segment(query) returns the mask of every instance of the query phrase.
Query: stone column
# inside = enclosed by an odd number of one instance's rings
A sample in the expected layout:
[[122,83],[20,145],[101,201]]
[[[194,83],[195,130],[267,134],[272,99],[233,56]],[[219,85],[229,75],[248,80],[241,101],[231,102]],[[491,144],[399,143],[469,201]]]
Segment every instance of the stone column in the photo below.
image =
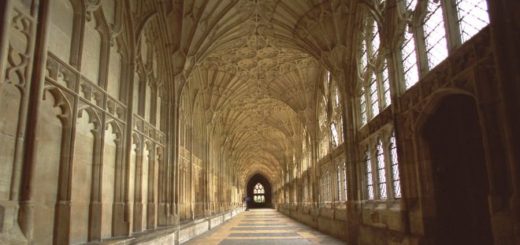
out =
[[[126,72],[125,71],[126,76],[121,80],[126,80],[128,84],[126,88],[127,108],[126,120],[127,124],[125,129],[124,136],[125,141],[123,144],[127,146],[122,148],[127,149],[124,153],[123,159],[126,159],[122,164],[124,170],[122,173],[125,177],[126,181],[123,182],[124,186],[122,189],[123,191],[123,210],[122,210],[124,217],[124,227],[118,227],[113,236],[129,236],[132,234],[132,230],[131,226],[134,215],[131,213],[133,200],[129,200],[130,194],[130,182],[135,181],[135,172],[134,175],[134,179],[130,179],[130,171],[132,148],[132,142],[134,138],[132,136],[134,119],[133,115],[134,107],[133,99],[137,99],[132,96],[134,87],[135,63],[132,58],[125,68]],[[119,211],[115,210],[113,211],[119,213]],[[138,157],[136,153],[136,159]],[[134,191],[135,193],[135,186]]]
[[[39,116],[39,109],[43,91],[43,86],[45,74],[47,54],[46,50],[47,44],[50,5],[49,1],[41,1],[37,10],[38,14],[37,23],[32,23],[37,25],[35,42],[36,46],[34,50],[33,69],[29,84],[29,96],[27,116],[27,122],[32,122],[25,125],[26,135],[26,139],[24,147],[25,157],[23,164],[22,171],[20,201],[20,206],[19,221],[21,230],[30,242],[33,235],[33,220],[34,216],[32,204],[32,179],[37,151],[36,145],[37,127]],[[3,10],[8,18],[13,8]],[[12,1],[7,0],[6,7],[9,7]],[[6,21],[4,25],[9,25],[10,21]]]

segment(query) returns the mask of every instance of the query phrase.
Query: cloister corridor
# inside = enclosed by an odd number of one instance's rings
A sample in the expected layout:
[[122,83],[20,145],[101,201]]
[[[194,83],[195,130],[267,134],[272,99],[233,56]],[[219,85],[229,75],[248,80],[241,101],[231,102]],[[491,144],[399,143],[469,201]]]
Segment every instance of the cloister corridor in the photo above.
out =
[[228,222],[209,232],[185,243],[185,245],[269,245],[273,244],[278,245],[310,245],[312,244],[333,245],[346,244],[344,242],[324,234],[318,231],[293,220],[277,212],[273,209],[251,209],[240,214]]
[[0,0],[0,245],[220,245],[319,244],[378,245],[520,245],[520,0]]

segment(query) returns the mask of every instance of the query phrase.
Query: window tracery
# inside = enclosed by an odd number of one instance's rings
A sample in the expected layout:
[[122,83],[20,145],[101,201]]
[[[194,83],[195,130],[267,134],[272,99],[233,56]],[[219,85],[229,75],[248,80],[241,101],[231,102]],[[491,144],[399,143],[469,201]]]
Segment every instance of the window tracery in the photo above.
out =
[[343,112],[340,92],[336,82],[329,71],[325,72],[321,98],[318,105],[318,119],[320,127],[320,152],[319,158],[321,159],[330,152],[328,151],[335,149],[344,142],[343,131]]
[[385,108],[391,104],[390,85],[387,61],[384,53],[381,49],[381,43],[378,24],[372,15],[369,13],[362,26],[362,33],[359,51],[358,85],[359,97],[359,104],[360,126],[364,126],[370,120],[379,114]]
[[368,139],[365,145],[366,149],[364,157],[365,171],[365,178],[366,198],[369,200],[386,200],[390,198],[396,199],[401,198],[401,194],[399,170],[397,155],[397,148],[395,134],[392,130],[384,129],[377,135]]
[[[406,30],[403,35],[403,41],[400,47],[403,79],[405,89],[412,87],[426,72],[433,69],[449,55],[450,51],[465,42],[489,24],[489,18],[486,0],[456,0],[454,4],[449,1],[428,0],[425,5],[417,4],[417,0],[404,0],[405,17],[408,21]],[[415,18],[416,15],[425,15],[422,19]]]
[[336,169],[337,178],[336,180],[337,200],[340,201],[347,201],[347,178],[346,163],[345,159],[342,159],[337,162]]

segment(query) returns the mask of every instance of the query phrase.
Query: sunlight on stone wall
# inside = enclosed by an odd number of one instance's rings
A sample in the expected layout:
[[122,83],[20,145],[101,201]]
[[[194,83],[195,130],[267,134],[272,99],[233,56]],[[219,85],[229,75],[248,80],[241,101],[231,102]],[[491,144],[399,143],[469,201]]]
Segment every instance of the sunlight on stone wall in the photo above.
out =
[[93,132],[95,125],[88,121],[92,118],[86,111],[82,111],[77,120],[76,131],[76,140],[79,144],[75,144],[73,165],[71,197],[71,213],[75,215],[71,222],[70,226],[71,234],[71,243],[79,243],[88,241],[89,217],[89,209],[91,194],[92,170],[95,143],[94,142],[94,136]]
[[52,244],[53,238],[56,198],[57,198],[58,182],[63,127],[61,122],[57,116],[61,114],[61,110],[55,107],[55,98],[50,92],[46,92],[40,108],[40,120],[37,137],[37,160],[35,166],[35,174],[32,180],[34,209],[34,240],[44,244]]
[[74,14],[72,5],[69,0],[56,0],[51,2],[51,18],[51,22],[49,30],[49,39],[48,43],[49,45],[48,49],[59,58],[68,63],[70,58],[71,43],[72,39],[73,27],[74,22],[73,19]]

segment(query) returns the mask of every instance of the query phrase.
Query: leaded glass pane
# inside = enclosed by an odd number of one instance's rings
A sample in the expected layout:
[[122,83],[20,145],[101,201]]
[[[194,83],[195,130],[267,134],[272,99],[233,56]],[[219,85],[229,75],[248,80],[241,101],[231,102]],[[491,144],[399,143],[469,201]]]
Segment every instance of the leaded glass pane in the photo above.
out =
[[398,165],[398,160],[396,143],[396,139],[394,134],[393,134],[390,139],[390,149],[392,168],[392,182],[393,192],[394,198],[399,198],[401,197],[400,176]]
[[377,84],[376,79],[374,74],[372,72],[370,79],[370,97],[372,113],[372,118],[379,114],[379,100]]
[[361,58],[360,62],[361,68],[361,73],[365,73],[366,69],[367,71],[368,63],[368,59],[367,48],[366,41],[364,40],[362,40],[361,47]]
[[391,103],[390,85],[388,72],[388,68],[386,60],[385,59],[382,75],[383,82],[384,96],[384,106],[386,107],[390,105]]
[[418,82],[419,78],[417,62],[416,49],[414,38],[412,33],[408,32],[404,32],[404,41],[401,47],[403,65],[405,82],[406,89],[410,88]]
[[428,14],[425,18],[423,26],[424,26],[426,48],[428,60],[429,68],[432,69],[445,59],[448,55],[446,36],[446,33],[444,23],[443,14],[441,6],[440,1],[434,0],[429,0],[427,10]]
[[373,200],[374,198],[374,193],[372,175],[372,165],[370,157],[368,152],[366,152],[365,160],[366,168],[366,173],[367,189],[368,198],[369,200]]
[[373,200],[374,198],[374,190],[372,185],[370,185],[370,187],[369,185],[367,189],[368,193],[368,198],[369,200]]
[[374,19],[370,19],[371,27],[370,25],[371,37],[371,45],[372,57],[376,57],[376,56],[378,53],[380,45],[380,40],[378,28],[376,21]]
[[365,90],[363,86],[361,87],[360,102],[360,109],[361,121],[361,125],[365,125],[366,124],[368,119],[367,112],[367,107]]
[[417,4],[417,0],[405,0],[406,8],[409,10],[414,10]]
[[482,29],[489,24],[489,17],[487,4],[487,0],[456,0],[456,4],[458,16],[458,20],[460,28],[462,42],[467,41]]
[[380,140],[378,143],[376,152],[377,158],[378,187],[380,199],[385,199],[387,198],[386,177],[385,165],[385,161],[382,142]]

